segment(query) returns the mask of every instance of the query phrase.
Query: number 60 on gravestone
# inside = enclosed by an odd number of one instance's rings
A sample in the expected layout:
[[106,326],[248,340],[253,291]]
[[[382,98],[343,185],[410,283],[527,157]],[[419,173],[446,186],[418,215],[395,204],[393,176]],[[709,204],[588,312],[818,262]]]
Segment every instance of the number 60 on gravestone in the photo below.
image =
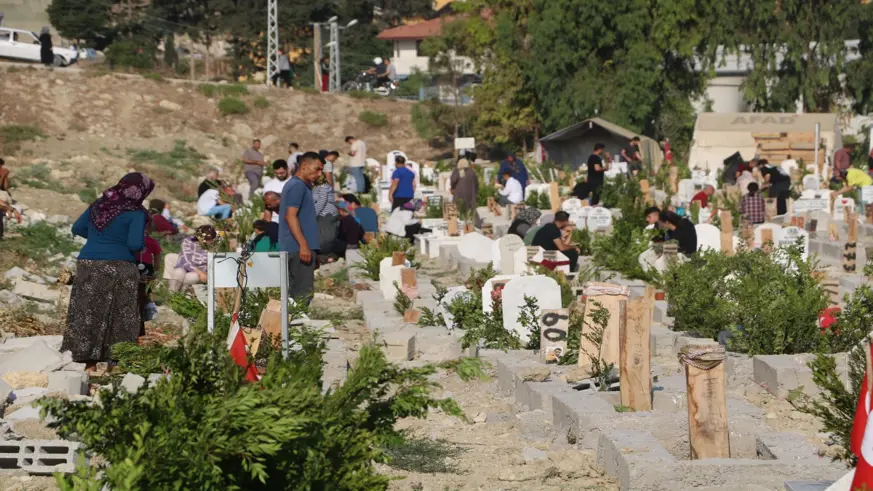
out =
[[569,309],[547,309],[541,311],[539,320],[540,334],[540,348],[541,358],[548,363],[557,363],[560,359],[567,351],[567,341],[569,325]]

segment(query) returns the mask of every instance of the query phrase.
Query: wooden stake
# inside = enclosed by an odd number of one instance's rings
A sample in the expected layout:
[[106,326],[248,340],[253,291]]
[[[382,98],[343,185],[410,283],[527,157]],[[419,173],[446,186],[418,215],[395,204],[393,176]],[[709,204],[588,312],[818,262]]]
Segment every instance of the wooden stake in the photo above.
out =
[[676,166],[671,166],[669,169],[669,183],[673,194],[678,193],[678,170]]
[[732,215],[730,211],[720,211],[721,231],[721,249],[722,253],[731,256],[734,254],[733,243],[733,232]]
[[832,221],[830,222],[829,223],[829,237],[831,241],[838,241],[839,239],[839,230],[837,224]]
[[459,236],[458,222],[457,218],[448,218],[447,221],[447,232],[449,236]]
[[620,331],[620,386],[621,404],[631,408],[635,411],[652,411],[652,388],[650,342],[650,326],[649,321],[652,304],[648,303],[645,298],[626,301],[621,301],[619,313]]
[[690,455],[692,460],[715,458],[730,458],[730,446],[726,403],[724,362],[720,363],[710,370],[705,370],[685,364],[689,426]]
[[[588,330],[592,324],[591,312],[594,307],[593,302],[598,302],[602,308],[607,309],[611,314],[607,325],[604,331],[603,341],[600,348],[599,357],[607,363],[612,363],[617,366],[620,361],[619,339],[620,335],[619,312],[619,302],[628,300],[628,296],[620,295],[598,295],[594,297],[587,297],[585,307],[585,319],[586,325],[583,329]],[[578,367],[590,370],[591,364],[587,352],[593,353],[597,351],[593,343],[582,337],[580,344],[580,350]]]
[[858,225],[856,216],[848,207],[844,207],[845,218],[847,219],[848,232],[847,242],[846,242],[842,261],[844,272],[855,272],[857,267],[856,261],[857,255]]
[[777,202],[775,198],[767,198],[765,204],[765,221],[770,221],[777,213]]
[[646,179],[640,180],[640,185],[641,191],[647,204],[653,204],[653,199],[650,193],[650,182]]
[[405,310],[403,317],[404,322],[409,323],[417,324],[420,319],[421,315],[421,311],[413,308]]
[[761,230],[761,241],[760,248],[768,253],[772,249],[773,243],[773,233],[772,229],[766,228]]
[[406,258],[406,253],[401,251],[396,251],[392,253],[392,266],[401,266],[405,264]]
[[550,204],[552,212],[558,212],[561,208],[561,203],[559,191],[559,187],[558,182],[554,181],[550,183],[549,193],[550,191]]

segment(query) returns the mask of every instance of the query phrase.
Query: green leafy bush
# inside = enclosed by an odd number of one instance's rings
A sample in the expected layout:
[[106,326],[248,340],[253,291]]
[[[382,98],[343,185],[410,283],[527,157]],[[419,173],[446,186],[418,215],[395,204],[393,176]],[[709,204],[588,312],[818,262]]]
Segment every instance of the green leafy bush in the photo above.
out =
[[19,237],[9,237],[0,242],[0,249],[7,250],[37,261],[42,261],[56,254],[68,255],[79,250],[79,246],[71,239],[68,233],[62,233],[54,226],[45,222],[38,222],[28,226],[18,228]]
[[579,247],[580,251],[580,256],[590,256],[592,253],[592,233],[587,229],[577,229],[572,230],[571,241]]
[[[445,321],[443,315],[439,312],[426,307],[422,307],[418,325],[422,327],[437,326],[445,326]],[[447,289],[433,281],[436,291],[432,296],[438,306],[443,302],[443,301],[447,293]]]
[[801,259],[799,245],[778,249],[771,255],[759,250],[740,250],[733,257],[711,252],[702,252],[689,262],[678,264],[667,272],[665,284],[677,330],[688,330],[714,339],[722,329],[731,333],[729,344],[731,349],[751,354],[786,354],[816,352],[825,340],[817,326],[818,315],[827,305],[827,295],[813,275],[814,264]]
[[260,382],[246,383],[241,369],[230,359],[223,334],[209,335],[201,321],[186,343],[172,349],[173,355],[167,358],[168,377],[130,394],[117,383],[100,392],[100,405],[50,398],[41,401],[43,411],[57,419],[51,425],[64,438],[76,437],[91,453],[102,456],[102,465],[80,467],[77,475],[57,477],[63,489],[100,489],[104,486],[115,490],[176,489],[182,482],[185,489],[269,490],[286,489],[386,490],[390,479],[376,471],[375,464],[389,461],[388,445],[403,438],[393,427],[399,418],[427,416],[429,408],[437,407],[449,414],[461,415],[456,403],[448,399],[435,399],[429,395],[437,386],[427,379],[436,368],[401,369],[388,363],[381,351],[371,344],[363,347],[344,384],[323,394],[321,357],[325,344],[302,337],[301,349],[285,360],[274,353]]
[[234,96],[241,96],[249,94],[248,88],[244,85],[238,84],[200,84],[197,89],[207,97],[223,96],[227,97]]
[[544,192],[539,194],[537,204],[537,209],[546,210],[551,210],[551,204],[550,195]]
[[398,283],[395,280],[394,285],[396,293],[395,300],[393,304],[394,310],[402,316],[409,309],[413,307],[413,303],[409,296],[403,292]]
[[377,127],[382,127],[388,125],[388,119],[386,114],[380,112],[368,110],[364,110],[359,113],[359,121],[360,121],[370,126]]
[[379,280],[380,272],[380,264],[383,259],[391,257],[394,252],[405,252],[407,260],[414,262],[416,249],[404,238],[399,237],[389,234],[381,234],[376,243],[367,244],[360,247],[359,252],[362,258],[361,262],[354,265],[354,268],[361,270],[365,277],[374,280]]
[[45,134],[39,127],[28,125],[10,124],[0,126],[0,142],[7,144],[18,143],[26,141],[32,141],[41,138],[45,138]]
[[360,90],[353,90],[346,93],[351,97],[355,99],[370,100],[375,100],[380,98],[381,96],[373,92],[366,91]]
[[539,192],[535,190],[527,191],[527,195],[525,201],[525,205],[529,207],[538,208],[539,204]]
[[250,111],[243,100],[233,97],[223,97],[218,104],[218,109],[222,116],[246,114]]
[[151,70],[154,66],[156,51],[156,46],[154,42],[144,42],[144,40],[128,39],[116,41],[105,50],[106,60],[110,67],[129,67],[144,70]]
[[266,97],[260,96],[258,96],[254,98],[253,102],[253,106],[256,108],[261,109],[265,109],[269,107],[270,105],[269,101]]

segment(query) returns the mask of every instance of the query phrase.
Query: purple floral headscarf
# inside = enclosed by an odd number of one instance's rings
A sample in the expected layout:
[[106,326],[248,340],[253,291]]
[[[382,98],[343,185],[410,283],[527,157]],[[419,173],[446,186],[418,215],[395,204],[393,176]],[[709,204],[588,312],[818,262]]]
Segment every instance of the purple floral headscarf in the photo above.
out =
[[90,207],[90,217],[93,224],[98,230],[102,231],[118,216],[123,212],[141,210],[146,213],[143,203],[146,198],[152,191],[155,185],[153,181],[143,174],[139,173],[129,173],[122,178],[118,184],[104,191],[101,197],[96,200]]

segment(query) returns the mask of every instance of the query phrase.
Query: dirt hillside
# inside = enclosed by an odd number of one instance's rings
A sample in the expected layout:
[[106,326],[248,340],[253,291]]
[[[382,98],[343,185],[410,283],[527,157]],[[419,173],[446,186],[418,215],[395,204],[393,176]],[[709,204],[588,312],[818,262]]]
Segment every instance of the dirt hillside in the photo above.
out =
[[[0,67],[3,82],[0,86],[0,131],[4,125],[28,125],[39,129],[44,136],[0,150],[12,172],[18,201],[49,214],[73,215],[81,211],[95,192],[132,169],[148,172],[158,183],[156,196],[190,204],[202,171],[211,166],[221,167],[224,179],[241,179],[238,158],[254,136],[262,139],[267,160],[287,157],[287,142],[297,141],[304,150],[333,149],[346,153],[345,135],[355,135],[368,143],[368,156],[382,161],[389,150],[401,149],[420,162],[438,153],[416,136],[410,120],[410,103],[402,101],[357,99],[342,95],[332,95],[249,86],[249,94],[239,96],[250,110],[249,114],[222,116],[217,108],[221,95],[206,96],[199,85],[82,70],[51,70]],[[377,128],[359,121],[359,114],[366,109],[387,114],[388,124]]]

